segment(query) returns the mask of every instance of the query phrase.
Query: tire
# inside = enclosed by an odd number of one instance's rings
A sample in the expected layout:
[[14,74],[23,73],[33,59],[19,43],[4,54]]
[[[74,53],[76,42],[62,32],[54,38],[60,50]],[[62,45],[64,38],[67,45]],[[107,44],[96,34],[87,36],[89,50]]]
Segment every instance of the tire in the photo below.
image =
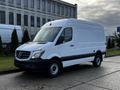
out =
[[48,72],[47,70],[48,76],[48,77],[52,78],[56,77],[61,74],[62,68],[60,62],[55,61],[51,61],[48,66]]
[[100,67],[103,60],[102,59],[102,55],[96,55],[94,61],[92,62],[94,67]]

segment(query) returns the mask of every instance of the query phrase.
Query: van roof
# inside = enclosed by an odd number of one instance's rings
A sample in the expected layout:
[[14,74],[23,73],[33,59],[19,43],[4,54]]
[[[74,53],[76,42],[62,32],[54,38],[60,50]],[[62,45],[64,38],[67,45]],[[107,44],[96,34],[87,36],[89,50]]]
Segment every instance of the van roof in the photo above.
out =
[[21,26],[13,25],[0,24],[0,29],[21,29]]
[[84,26],[84,25],[97,27],[101,28],[99,27],[104,28],[99,24],[88,21],[80,20],[72,18],[69,19],[61,19],[52,21],[45,24],[45,26],[51,26],[49,25],[56,26],[74,26],[72,27],[77,26],[75,27],[80,26]]

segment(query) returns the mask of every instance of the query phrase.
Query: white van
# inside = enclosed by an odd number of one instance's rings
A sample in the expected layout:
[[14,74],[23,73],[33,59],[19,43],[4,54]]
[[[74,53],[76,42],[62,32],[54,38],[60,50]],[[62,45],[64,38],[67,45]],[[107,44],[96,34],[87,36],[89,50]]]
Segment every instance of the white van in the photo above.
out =
[[33,41],[34,42],[29,42],[21,46],[16,49],[15,58],[15,65],[20,68],[24,70],[34,71],[35,70],[39,70],[37,71],[43,70],[41,71],[45,70],[47,71],[49,76],[54,77],[58,75],[61,71],[63,68],[74,65],[79,64],[83,62],[92,62],[95,67],[99,67],[100,66],[106,51],[106,41],[103,27],[97,24],[85,21],[73,19],[60,19],[62,20],[57,20],[46,23],[45,25],[41,27],[41,29],[36,36]]
[[11,36],[14,29],[16,29],[18,37],[19,42],[21,42],[22,41],[23,33],[20,26],[12,25],[0,24],[0,34],[2,41],[2,43],[10,43],[11,41]]

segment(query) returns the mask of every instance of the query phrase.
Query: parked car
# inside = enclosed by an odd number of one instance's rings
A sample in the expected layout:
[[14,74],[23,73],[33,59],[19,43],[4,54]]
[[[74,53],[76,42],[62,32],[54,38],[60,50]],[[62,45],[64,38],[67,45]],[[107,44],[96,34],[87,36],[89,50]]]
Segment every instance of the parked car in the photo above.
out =
[[33,41],[25,44],[21,46],[16,49],[15,58],[15,66],[16,66],[24,70],[35,71],[43,71],[43,70],[47,71],[48,75],[52,77],[55,77],[60,74],[63,68],[78,64],[82,63],[83,62],[92,62],[93,64],[93,66],[98,67],[100,66],[106,51],[106,41],[104,32],[104,28],[100,25],[91,22],[73,19],[60,19],[62,20],[57,20],[49,22],[42,26],[41,29],[36,36]]
[[6,44],[11,42],[11,36],[14,29],[16,29],[18,37],[19,42],[21,42],[22,41],[23,33],[20,26],[12,25],[0,24],[0,35],[2,39],[2,43],[5,43]]

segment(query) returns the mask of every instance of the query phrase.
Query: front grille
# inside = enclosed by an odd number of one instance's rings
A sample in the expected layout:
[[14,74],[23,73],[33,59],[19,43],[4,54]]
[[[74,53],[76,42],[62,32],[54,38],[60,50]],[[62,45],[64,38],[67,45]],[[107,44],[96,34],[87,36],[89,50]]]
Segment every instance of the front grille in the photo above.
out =
[[30,55],[30,52],[28,51],[16,51],[16,57],[19,59],[28,59]]

